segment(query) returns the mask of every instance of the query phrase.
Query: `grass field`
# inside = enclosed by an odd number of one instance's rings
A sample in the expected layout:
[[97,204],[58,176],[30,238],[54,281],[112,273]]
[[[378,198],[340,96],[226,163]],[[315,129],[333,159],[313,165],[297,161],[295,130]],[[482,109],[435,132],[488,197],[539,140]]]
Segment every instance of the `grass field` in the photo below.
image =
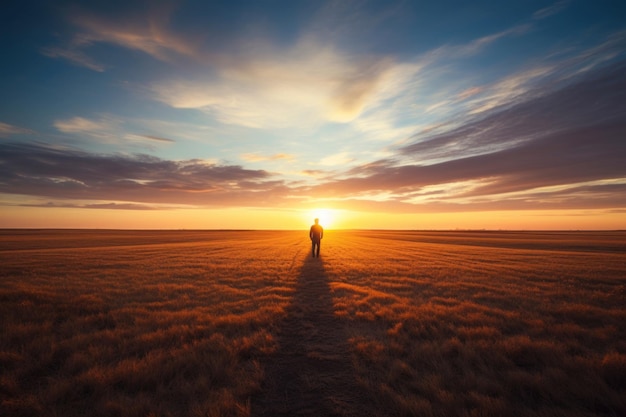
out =
[[327,231],[319,260],[311,258],[307,232],[231,231],[100,231],[0,230],[0,416],[325,416],[626,416],[626,232],[445,232]]

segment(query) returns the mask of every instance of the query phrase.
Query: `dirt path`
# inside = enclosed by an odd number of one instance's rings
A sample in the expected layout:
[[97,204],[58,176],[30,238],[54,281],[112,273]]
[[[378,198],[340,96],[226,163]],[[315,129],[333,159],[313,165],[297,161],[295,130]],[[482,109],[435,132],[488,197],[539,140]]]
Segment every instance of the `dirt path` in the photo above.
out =
[[280,326],[278,337],[279,349],[265,365],[265,379],[262,393],[256,398],[252,405],[252,416],[336,416],[367,415],[366,397],[357,386],[350,358],[348,342],[343,324],[333,313],[333,302],[328,279],[322,258],[312,258],[308,256],[301,268],[293,301],[287,312],[287,316]]

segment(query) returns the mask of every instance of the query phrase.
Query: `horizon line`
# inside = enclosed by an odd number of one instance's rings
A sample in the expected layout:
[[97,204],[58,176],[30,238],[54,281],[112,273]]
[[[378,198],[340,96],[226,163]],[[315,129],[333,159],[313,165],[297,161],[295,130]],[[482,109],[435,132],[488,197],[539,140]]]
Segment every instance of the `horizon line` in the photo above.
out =
[[[113,228],[49,227],[0,227],[0,231],[35,231],[39,230],[56,231],[143,231],[148,231],[163,232],[167,231],[208,232],[214,231],[219,232],[286,232],[307,230],[306,228],[298,229],[274,229],[270,228],[266,229],[234,228],[136,228]],[[325,226],[324,231],[380,231],[403,232],[626,232],[626,229],[509,229],[473,228],[417,229],[374,228],[326,228]]]

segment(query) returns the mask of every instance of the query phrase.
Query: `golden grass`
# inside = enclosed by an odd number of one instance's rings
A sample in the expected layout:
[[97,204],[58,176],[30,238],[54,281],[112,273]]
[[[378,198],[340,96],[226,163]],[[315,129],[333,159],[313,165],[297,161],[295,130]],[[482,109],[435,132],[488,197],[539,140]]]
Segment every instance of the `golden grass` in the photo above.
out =
[[626,233],[369,232],[329,231],[324,238],[321,259],[311,259],[306,232],[180,231],[36,231],[0,230],[0,415],[213,416],[297,415],[549,416],[626,416]]

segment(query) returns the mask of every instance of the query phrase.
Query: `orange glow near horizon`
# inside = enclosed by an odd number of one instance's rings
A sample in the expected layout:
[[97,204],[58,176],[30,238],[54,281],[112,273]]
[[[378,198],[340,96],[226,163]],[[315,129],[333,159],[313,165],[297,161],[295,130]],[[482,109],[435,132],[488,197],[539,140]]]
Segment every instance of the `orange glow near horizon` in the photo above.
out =
[[246,208],[218,209],[138,210],[104,210],[69,208],[45,208],[5,206],[0,208],[0,228],[72,228],[115,229],[225,229],[308,230],[315,218],[319,218],[323,227],[327,229],[389,229],[422,230],[484,229],[521,230],[614,230],[626,228],[626,217],[624,213],[599,210],[539,211],[505,211],[450,213],[384,213],[362,212],[324,208],[314,209],[279,209],[275,210]]

